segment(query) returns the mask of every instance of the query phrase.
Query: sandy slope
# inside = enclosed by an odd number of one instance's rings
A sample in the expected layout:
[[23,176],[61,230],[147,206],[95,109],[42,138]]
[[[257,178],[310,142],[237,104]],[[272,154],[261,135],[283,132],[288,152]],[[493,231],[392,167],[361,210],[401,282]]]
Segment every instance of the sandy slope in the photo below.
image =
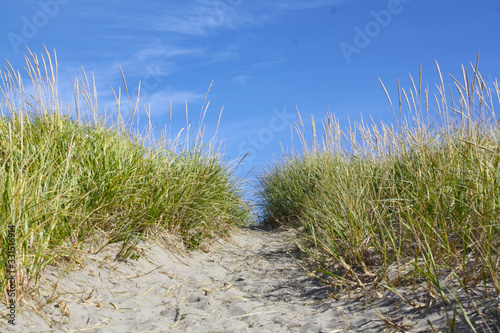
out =
[[[441,305],[414,308],[404,304],[393,293],[373,294],[369,302],[364,294],[345,296],[337,300],[329,296],[330,289],[305,274],[295,259],[297,255],[289,232],[242,229],[228,241],[221,241],[209,252],[199,251],[182,256],[149,242],[141,245],[145,253],[140,259],[123,262],[113,261],[117,247],[108,247],[107,252],[88,256],[84,261],[84,267],[76,267],[62,277],[52,303],[42,306],[53,293],[48,289],[42,290],[40,297],[32,301],[39,303],[39,309],[26,306],[18,314],[15,328],[6,324],[6,320],[0,322],[0,331],[27,332],[47,332],[70,331],[95,332],[321,332],[391,332],[396,330],[418,332],[431,331],[430,321],[435,329],[447,326]],[[61,269],[49,268],[44,276],[47,285],[54,285]],[[381,319],[371,304],[375,304],[382,315],[395,325],[390,325]],[[462,324],[458,323],[459,332],[469,331]],[[0,310],[4,313],[6,308],[1,304]]]

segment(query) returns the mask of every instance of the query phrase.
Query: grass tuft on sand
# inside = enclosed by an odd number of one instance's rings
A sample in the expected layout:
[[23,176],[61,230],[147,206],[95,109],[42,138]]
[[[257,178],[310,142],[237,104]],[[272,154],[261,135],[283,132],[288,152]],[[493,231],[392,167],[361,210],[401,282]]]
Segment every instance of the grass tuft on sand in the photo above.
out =
[[[411,77],[412,87],[408,91],[398,85],[399,120],[395,126],[359,121],[343,132],[335,115],[329,114],[319,127],[312,118],[313,141],[308,143],[302,117],[295,128],[302,147],[279,162],[271,165],[259,176],[259,203],[265,224],[291,226],[296,229],[301,248],[314,263],[313,269],[329,276],[330,280],[337,288],[365,290],[379,286],[394,291],[400,286],[415,286],[415,298],[404,300],[417,306],[424,301],[416,296],[418,286],[424,286],[429,297],[440,300],[444,305],[457,302],[457,292],[480,293],[487,299],[497,297],[500,290],[500,126],[495,110],[500,104],[500,91],[497,81],[492,90],[485,82],[475,65],[469,69],[462,67],[463,78],[451,77],[452,85],[446,88],[438,65],[437,69],[441,79],[435,96],[430,96],[429,87],[422,88],[422,75],[417,82]],[[459,302],[449,319],[451,329],[457,314],[470,324],[468,315]],[[488,315],[498,318],[498,309],[488,309]],[[381,83],[392,107],[393,101]]]
[[[73,259],[77,249],[93,252],[99,251],[107,244],[121,242],[123,248],[117,257],[127,258],[141,237],[161,233],[175,235],[190,249],[197,248],[205,240],[227,235],[232,227],[247,222],[250,214],[234,174],[234,163],[222,160],[223,149],[216,135],[207,142],[204,138],[203,120],[194,132],[189,126],[173,140],[164,132],[160,140],[155,140],[150,120],[149,108],[145,108],[150,122],[144,132],[134,131],[133,120],[138,111],[139,99],[130,109],[132,116],[128,125],[124,122],[121,113],[121,89],[115,93],[118,113],[115,120],[99,113],[94,77],[89,78],[83,71],[83,78],[74,82],[74,106],[59,102],[57,80],[57,58],[46,50],[40,57],[28,50],[30,54],[26,59],[26,73],[29,79],[28,85],[23,84],[22,75],[8,63],[0,73],[3,84],[0,88],[0,197],[0,267],[7,267],[9,226],[15,226],[15,237],[18,298],[35,286],[44,267],[62,258]],[[0,271],[2,296],[6,295],[6,269]],[[130,102],[127,84],[123,75],[126,95]]]

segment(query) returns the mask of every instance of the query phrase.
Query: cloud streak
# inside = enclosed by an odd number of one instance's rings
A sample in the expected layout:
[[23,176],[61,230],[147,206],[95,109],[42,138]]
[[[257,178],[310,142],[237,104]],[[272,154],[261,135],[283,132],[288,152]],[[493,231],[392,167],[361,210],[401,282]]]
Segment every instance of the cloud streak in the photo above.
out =
[[241,1],[203,0],[199,0],[189,2],[170,10],[155,24],[155,29],[162,31],[194,36],[206,36],[211,32],[219,30],[228,29],[234,30],[256,26],[266,23],[283,14],[285,11],[311,9],[325,7],[339,4],[348,0],[291,0],[274,2],[266,1],[254,1],[250,3]]
[[185,5],[185,7],[176,9],[164,15],[155,26],[157,30],[193,36],[207,36],[209,32],[221,29],[238,29],[244,27],[249,27],[259,23],[254,15],[246,10],[241,6],[233,6],[227,2],[219,1],[208,1],[198,1],[194,4]]
[[273,2],[269,2],[269,6],[270,6],[277,10],[293,10],[314,9],[324,7],[332,6],[349,1],[350,0],[311,0],[307,1],[301,0],[283,0],[285,1]]

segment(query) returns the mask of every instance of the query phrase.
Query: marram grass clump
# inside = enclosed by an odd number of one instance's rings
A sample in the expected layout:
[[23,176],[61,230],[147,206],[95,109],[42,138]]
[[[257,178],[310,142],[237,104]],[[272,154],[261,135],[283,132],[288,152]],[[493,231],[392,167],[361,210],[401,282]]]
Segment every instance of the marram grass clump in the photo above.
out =
[[[95,83],[89,85],[87,77],[74,83],[76,111],[68,105],[64,110],[58,99],[56,59],[48,53],[40,58],[33,54],[27,60],[26,70],[32,85],[26,89],[19,73],[8,64],[0,75],[5,84],[1,87],[0,150],[0,195],[2,199],[0,207],[0,267],[7,267],[8,251],[7,235],[14,225],[17,269],[17,291],[24,292],[36,285],[41,271],[47,265],[61,257],[72,258],[76,248],[96,252],[109,243],[121,242],[123,248],[118,257],[126,259],[142,236],[155,234],[159,231],[177,235],[190,250],[196,248],[206,239],[226,236],[233,226],[246,223],[249,213],[233,174],[234,167],[222,160],[222,150],[213,137],[207,144],[203,140],[203,128],[199,128],[193,143],[186,143],[191,134],[188,130],[184,144],[164,138],[152,144],[152,131],[142,136],[133,133],[121,120],[119,99],[117,121],[101,116],[98,111]],[[6,287],[6,270],[0,270],[2,292]],[[137,110],[138,101],[132,113]]]
[[[301,247],[311,258],[317,271],[328,274],[337,288],[366,289],[379,285],[394,291],[401,286],[426,286],[429,295],[449,304],[457,294],[456,290],[483,294],[486,299],[497,296],[500,290],[500,127],[495,111],[500,101],[500,92],[497,81],[491,91],[474,65],[471,74],[463,67],[463,83],[452,77],[454,87],[447,88],[441,80],[434,108],[438,116],[434,121],[427,86],[422,96],[421,80],[408,92],[401,87],[399,91],[400,116],[404,113],[401,107],[406,102],[409,116],[400,118],[397,126],[358,123],[347,132],[342,131],[336,118],[329,113],[323,124],[324,136],[317,140],[316,125],[312,124],[314,139],[312,145],[307,143],[303,123],[296,126],[303,150],[285,159],[282,163],[272,165],[260,177],[260,206],[266,224],[284,224],[296,228]],[[470,323],[467,313],[462,310],[463,319]],[[450,328],[455,320],[450,315]],[[405,299],[415,305],[420,302]],[[457,309],[463,309],[459,301]]]

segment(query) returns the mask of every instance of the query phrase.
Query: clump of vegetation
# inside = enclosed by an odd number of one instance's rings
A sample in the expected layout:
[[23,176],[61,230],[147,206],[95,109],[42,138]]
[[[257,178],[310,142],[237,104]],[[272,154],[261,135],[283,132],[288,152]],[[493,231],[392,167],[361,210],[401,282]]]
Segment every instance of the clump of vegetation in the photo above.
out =
[[[368,289],[378,285],[394,291],[401,285],[425,285],[430,296],[438,298],[445,304],[458,300],[456,289],[468,292],[477,287],[488,297],[498,295],[500,288],[500,127],[494,109],[500,101],[500,90],[497,81],[492,92],[475,66],[472,65],[472,73],[463,67],[463,81],[452,77],[453,87],[446,88],[438,65],[441,81],[435,99],[436,118],[432,110],[428,86],[422,91],[421,73],[417,85],[411,76],[412,90],[399,89],[399,116],[397,126],[360,122],[346,131],[341,130],[337,119],[330,112],[322,124],[324,132],[321,138],[317,137],[316,125],[312,119],[314,141],[310,145],[305,138],[306,131],[301,118],[296,127],[302,148],[280,163],[273,165],[259,177],[260,187],[259,200],[266,224],[282,224],[296,228],[301,247],[315,263],[315,270],[327,274],[337,287]],[[461,311],[464,319],[470,324],[466,311]],[[404,115],[403,104],[408,106],[408,116]],[[382,84],[391,105],[390,95]],[[450,315],[450,328],[455,320]],[[463,309],[459,301],[456,309]]]
[[[134,133],[132,121],[138,109],[138,99],[132,110],[131,122],[126,126],[122,119],[120,108],[121,90],[116,95],[118,113],[115,121],[99,113],[94,78],[90,84],[86,74],[74,83],[75,104],[63,106],[59,100],[57,82],[57,59],[47,52],[40,57],[31,53],[27,60],[26,72],[30,80],[30,86],[24,86],[21,73],[8,64],[0,74],[4,84],[0,89],[2,96],[0,103],[0,195],[2,199],[0,207],[0,268],[7,265],[7,234],[11,225],[15,228],[18,292],[34,285],[44,267],[62,256],[72,259],[75,248],[96,252],[107,244],[118,242],[122,244],[121,258],[126,258],[142,236],[164,232],[177,235],[189,249],[196,248],[206,239],[224,236],[235,226],[247,222],[249,211],[242,197],[239,186],[233,175],[234,167],[222,160],[222,148],[215,135],[206,143],[202,121],[195,134],[187,127],[186,136],[181,145],[180,133],[172,142],[165,133],[160,140],[155,141],[150,121],[145,134]],[[5,270],[0,270],[2,292],[6,288]],[[129,93],[124,79],[127,98]]]

